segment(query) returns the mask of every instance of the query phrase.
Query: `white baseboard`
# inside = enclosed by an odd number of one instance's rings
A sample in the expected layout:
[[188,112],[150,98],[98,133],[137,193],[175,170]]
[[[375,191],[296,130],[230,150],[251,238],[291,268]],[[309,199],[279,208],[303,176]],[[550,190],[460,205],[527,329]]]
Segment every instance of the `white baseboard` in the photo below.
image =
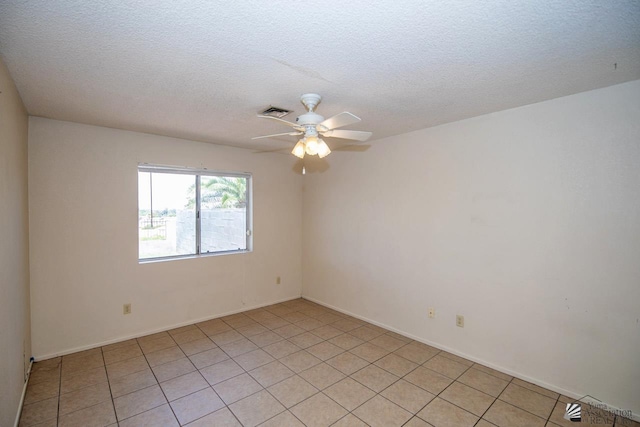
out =
[[134,338],[137,338],[155,333],[161,332],[201,322],[231,315],[259,308],[288,301],[301,298],[301,295],[299,295],[275,301],[264,303],[214,315],[187,321],[176,324],[165,326],[128,335],[104,341],[68,349],[58,352],[47,354],[34,356],[35,361],[40,361],[50,359],[56,357],[104,346]]
[[[342,313],[359,319],[394,332],[417,341],[445,351],[491,368],[509,375],[577,400],[579,399],[583,402],[593,404],[603,404],[612,411],[620,411],[621,409],[615,406],[607,404],[589,396],[585,397],[586,393],[577,393],[540,380],[497,365],[448,347],[441,344],[418,337],[377,321],[368,318],[334,306],[308,296],[302,295],[302,298]],[[635,421],[640,421],[640,414],[636,413],[632,413],[632,419]]]
[[21,399],[20,399],[17,413],[16,418],[14,423],[14,427],[18,427],[24,402],[25,397],[29,380],[31,371],[33,364],[33,358],[30,362],[25,381],[23,386],[23,390],[21,395]]

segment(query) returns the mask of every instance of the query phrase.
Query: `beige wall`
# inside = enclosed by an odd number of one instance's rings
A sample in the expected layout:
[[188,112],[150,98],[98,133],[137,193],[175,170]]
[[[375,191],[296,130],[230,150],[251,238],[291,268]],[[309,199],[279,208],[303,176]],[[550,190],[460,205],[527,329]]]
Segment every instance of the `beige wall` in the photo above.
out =
[[[303,295],[375,321],[439,346],[575,396],[589,394],[610,404],[640,412],[640,213],[640,80],[372,142],[370,150],[360,153],[337,153],[328,157],[328,170],[306,175],[303,205]],[[465,328],[455,327],[455,314],[465,315]],[[428,306],[437,309],[436,319],[427,318]]]
[[0,61],[0,426],[12,426],[17,413],[31,350],[29,314],[29,244],[27,174],[27,151],[28,117],[12,80],[4,64]]
[[[31,117],[30,122],[29,155],[30,201],[33,352],[36,359],[167,328],[197,320],[299,296],[301,279],[301,177],[292,171],[293,161],[288,155],[256,154],[251,151],[138,133]],[[139,264],[137,240],[137,166],[139,162],[253,173],[254,252],[249,253]],[[122,315],[123,303],[132,303],[132,315]],[[282,276],[282,284],[276,285],[276,276]]]

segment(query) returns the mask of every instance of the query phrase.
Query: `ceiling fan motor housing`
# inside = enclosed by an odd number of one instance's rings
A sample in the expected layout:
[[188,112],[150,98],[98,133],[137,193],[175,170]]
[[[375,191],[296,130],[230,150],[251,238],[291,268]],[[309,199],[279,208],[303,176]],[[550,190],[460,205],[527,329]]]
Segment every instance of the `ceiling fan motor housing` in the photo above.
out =
[[324,121],[324,117],[314,112],[310,111],[297,117],[296,122],[301,125],[316,125]]

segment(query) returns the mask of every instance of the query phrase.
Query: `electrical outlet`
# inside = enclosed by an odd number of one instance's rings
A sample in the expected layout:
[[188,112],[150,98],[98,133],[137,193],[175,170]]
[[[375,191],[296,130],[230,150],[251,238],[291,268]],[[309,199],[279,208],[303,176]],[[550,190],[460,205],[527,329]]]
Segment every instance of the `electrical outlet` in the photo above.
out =
[[129,303],[123,305],[123,313],[124,315],[131,314],[131,304]]
[[277,276],[276,280],[276,284],[279,284],[277,285],[281,284],[281,277],[279,276]]
[[436,312],[434,308],[429,308],[428,311],[428,317],[431,318],[435,318],[436,314]]
[[460,315],[456,315],[456,326],[463,328],[464,328],[464,316]]

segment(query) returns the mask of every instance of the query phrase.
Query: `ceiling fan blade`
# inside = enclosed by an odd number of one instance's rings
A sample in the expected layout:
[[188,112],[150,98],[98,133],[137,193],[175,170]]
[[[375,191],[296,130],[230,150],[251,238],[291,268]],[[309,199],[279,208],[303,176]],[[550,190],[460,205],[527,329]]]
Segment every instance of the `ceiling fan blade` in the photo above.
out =
[[321,132],[323,137],[329,137],[362,141],[366,141],[372,136],[372,132],[361,131],[347,130],[330,130],[325,132]]
[[282,136],[294,136],[301,135],[304,133],[302,132],[288,132],[284,133],[275,134],[260,136],[250,138],[253,140],[267,138]]
[[330,130],[345,126],[356,123],[361,121],[361,119],[351,113],[347,112],[343,112],[326,119],[318,125],[322,128],[326,128],[326,130]]
[[299,130],[303,129],[303,127],[292,122],[290,122],[286,120],[271,116],[259,115],[256,117],[269,119],[274,120],[275,120],[282,123]]

